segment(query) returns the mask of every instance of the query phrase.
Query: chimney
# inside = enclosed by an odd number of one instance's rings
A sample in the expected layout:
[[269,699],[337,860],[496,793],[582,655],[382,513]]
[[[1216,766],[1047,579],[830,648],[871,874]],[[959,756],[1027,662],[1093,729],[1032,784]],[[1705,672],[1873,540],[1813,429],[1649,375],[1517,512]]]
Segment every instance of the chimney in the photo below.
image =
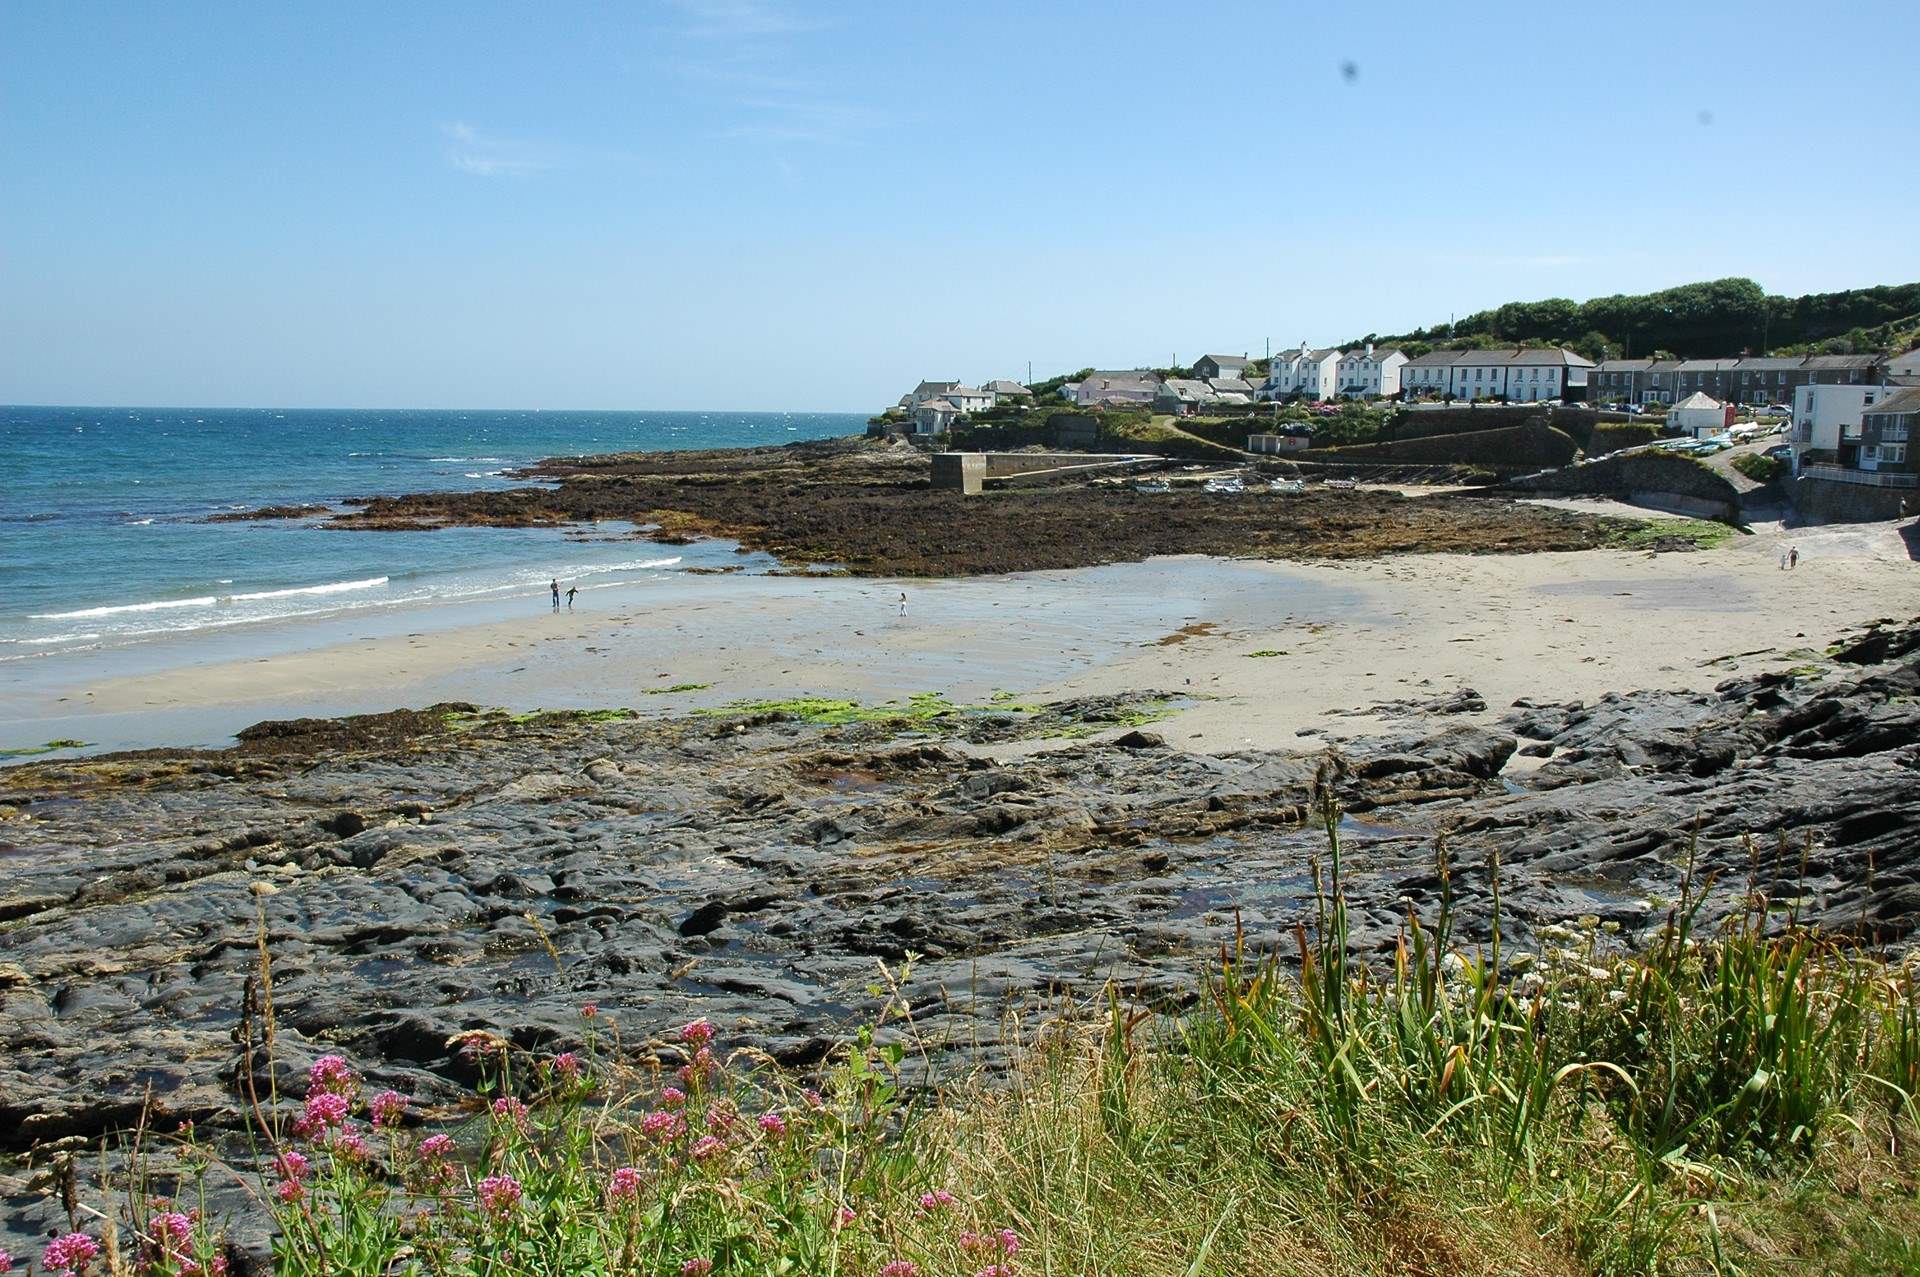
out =
[[1365,344],[1365,354],[1368,359],[1372,359],[1374,352],[1374,343],[1368,340]]

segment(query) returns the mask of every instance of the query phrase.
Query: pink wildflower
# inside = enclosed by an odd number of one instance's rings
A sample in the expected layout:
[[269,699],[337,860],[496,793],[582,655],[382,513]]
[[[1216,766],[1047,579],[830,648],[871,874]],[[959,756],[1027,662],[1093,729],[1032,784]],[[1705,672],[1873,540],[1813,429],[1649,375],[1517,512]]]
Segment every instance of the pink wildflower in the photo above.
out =
[[152,1241],[164,1248],[175,1248],[189,1240],[193,1230],[193,1221],[185,1214],[176,1210],[155,1215],[149,1222],[148,1236]]
[[554,1073],[562,1078],[571,1079],[578,1077],[582,1070],[582,1063],[578,1055],[571,1051],[558,1053],[551,1059],[550,1065]]
[[667,1086],[661,1091],[660,1101],[662,1108],[676,1108],[685,1103],[687,1097],[685,1093],[677,1087]]
[[713,1040],[714,1032],[709,1022],[703,1018],[688,1023],[681,1030],[679,1036],[681,1042],[692,1046],[703,1047]]
[[921,1194],[919,1201],[920,1208],[924,1211],[929,1213],[954,1205],[955,1197],[947,1190],[941,1189]]
[[57,1238],[46,1247],[42,1257],[42,1267],[51,1272],[82,1271],[100,1253],[100,1245],[96,1240],[82,1233],[72,1232]]
[[392,1089],[384,1090],[372,1097],[368,1106],[373,1126],[377,1129],[392,1127],[398,1125],[404,1113],[407,1101],[405,1097]]
[[304,1199],[306,1192],[304,1184],[299,1181],[289,1179],[277,1184],[276,1193],[281,1202],[290,1205],[295,1204]]
[[681,1082],[691,1085],[701,1083],[718,1067],[709,1047],[701,1045],[690,1061],[677,1070],[677,1076]]
[[960,1249],[964,1251],[974,1251],[989,1248],[992,1244],[988,1239],[977,1233],[970,1231],[963,1231],[957,1239]]
[[902,1259],[896,1259],[883,1266],[879,1271],[879,1277],[918,1277],[918,1268],[916,1264],[910,1261]]
[[307,1133],[314,1134],[326,1127],[339,1127],[346,1119],[350,1110],[349,1102],[345,1096],[331,1091],[318,1091],[308,1095],[304,1108],[303,1119],[307,1125]]
[[724,1150],[725,1144],[723,1140],[711,1135],[701,1137],[692,1147],[691,1156],[696,1160],[704,1160]]
[[723,1132],[730,1131],[736,1122],[736,1114],[724,1104],[716,1104],[707,1111],[706,1124],[712,1131]]
[[1001,1228],[995,1235],[1006,1255],[1011,1256],[1017,1253],[1021,1248],[1021,1241],[1017,1233],[1012,1228]]
[[712,1272],[713,1264],[711,1260],[704,1258],[693,1258],[684,1262],[679,1270],[681,1277],[704,1277]]
[[424,1157],[438,1159],[452,1152],[453,1142],[450,1136],[442,1133],[429,1136],[420,1142],[419,1151]]
[[642,1176],[637,1168],[628,1166],[615,1169],[609,1178],[608,1195],[612,1200],[619,1201],[631,1200],[638,1195],[642,1182]]
[[817,1109],[825,1107],[825,1100],[817,1090],[808,1089],[803,1092],[803,1097],[810,1108]]
[[504,1218],[519,1206],[522,1195],[522,1188],[518,1181],[509,1175],[496,1175],[481,1180],[477,1186],[477,1193],[483,1209],[494,1216]]
[[643,1133],[662,1142],[674,1139],[686,1132],[686,1120],[678,1114],[663,1110],[655,1110],[642,1119],[641,1126]]
[[335,1155],[356,1162],[364,1160],[370,1156],[371,1151],[366,1142],[358,1132],[348,1129],[343,1129],[333,1135],[329,1146]]
[[856,1218],[856,1213],[852,1208],[843,1206],[836,1211],[833,1220],[833,1226],[836,1230],[852,1224]]
[[10,1272],[16,1267],[16,1262],[11,1254],[5,1250],[0,1250],[0,1273]]
[[516,1097],[504,1096],[493,1101],[492,1112],[495,1119],[512,1125],[518,1128],[524,1128],[527,1123],[527,1106]]
[[345,1095],[351,1091],[355,1083],[355,1077],[346,1060],[337,1054],[327,1054],[316,1059],[309,1070],[308,1078],[310,1089]]
[[590,1019],[597,1017],[599,1009],[596,1003],[590,1002],[583,1004],[580,1010],[581,1015],[585,1018]]
[[297,1151],[289,1149],[278,1155],[275,1163],[277,1172],[285,1179],[297,1182],[304,1181],[310,1173],[311,1164],[308,1158]]
[[1016,1271],[1011,1265],[994,1263],[978,1271],[972,1277],[1016,1277]]

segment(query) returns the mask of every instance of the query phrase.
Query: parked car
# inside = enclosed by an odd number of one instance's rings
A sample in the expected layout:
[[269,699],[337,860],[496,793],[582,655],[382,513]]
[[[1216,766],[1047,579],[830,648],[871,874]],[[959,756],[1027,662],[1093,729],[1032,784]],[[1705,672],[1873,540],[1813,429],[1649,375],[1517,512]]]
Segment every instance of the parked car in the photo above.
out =
[[1777,404],[1762,405],[1758,410],[1758,414],[1770,416],[1790,416],[1792,411],[1789,406]]
[[1761,455],[1780,461],[1790,461],[1792,456],[1792,448],[1785,444],[1779,444],[1765,449]]

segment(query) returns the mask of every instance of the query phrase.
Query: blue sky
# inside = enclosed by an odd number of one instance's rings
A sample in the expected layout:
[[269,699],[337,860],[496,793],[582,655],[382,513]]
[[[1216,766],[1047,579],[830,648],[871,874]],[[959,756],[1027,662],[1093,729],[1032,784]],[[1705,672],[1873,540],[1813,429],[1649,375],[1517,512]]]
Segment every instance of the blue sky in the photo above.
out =
[[1407,328],[1510,299],[1636,291],[1737,273],[1787,294],[1920,279],[1920,168],[1909,154],[1919,92],[1920,8],[1909,3],[1373,4],[1356,12],[1286,3],[801,3],[796,0],[686,0],[614,4],[69,4],[0,0],[0,401],[38,403],[873,410],[924,377],[976,379],[1150,363]]

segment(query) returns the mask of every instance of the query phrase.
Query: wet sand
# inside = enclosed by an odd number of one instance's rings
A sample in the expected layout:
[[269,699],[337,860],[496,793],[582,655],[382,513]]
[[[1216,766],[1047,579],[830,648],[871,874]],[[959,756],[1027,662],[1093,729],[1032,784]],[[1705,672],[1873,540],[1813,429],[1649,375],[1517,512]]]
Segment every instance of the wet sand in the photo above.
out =
[[[1793,666],[1796,653],[1876,618],[1920,615],[1920,572],[1895,524],[1759,531],[1713,551],[1683,555],[1597,550],[1516,555],[1418,555],[1339,563],[1277,563],[1180,557],[1096,568],[941,581],[743,576],[682,579],[669,591],[645,587],[598,591],[570,612],[519,602],[345,621],[301,631],[308,644],[155,665],[154,658],[83,654],[0,675],[1,747],[72,736],[100,747],[219,744],[240,727],[262,719],[368,712],[456,699],[517,710],[626,706],[661,715],[742,700],[819,694],[876,703],[929,691],[976,703],[1001,690],[1032,698],[1157,689],[1199,694],[1164,731],[1187,749],[1299,746],[1303,732],[1347,737],[1391,728],[1397,715],[1375,707],[1477,689],[1495,716],[1519,696],[1541,694],[1541,670],[1551,670],[1554,695],[1584,699],[1645,688],[1706,689],[1735,674]],[[1788,544],[1801,547],[1801,567],[1782,573],[1777,559]],[[909,616],[896,615],[900,590],[909,593]]]

